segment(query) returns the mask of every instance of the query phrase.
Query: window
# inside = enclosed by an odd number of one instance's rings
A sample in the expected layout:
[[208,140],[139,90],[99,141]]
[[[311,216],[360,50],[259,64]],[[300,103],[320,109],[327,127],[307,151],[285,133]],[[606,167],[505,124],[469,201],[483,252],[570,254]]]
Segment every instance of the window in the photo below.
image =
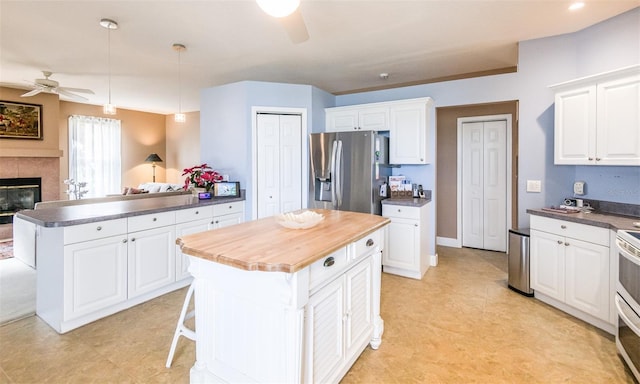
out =
[[86,182],[86,197],[100,197],[109,194],[119,194],[121,190],[121,120],[74,115],[69,117],[69,178],[79,182]]

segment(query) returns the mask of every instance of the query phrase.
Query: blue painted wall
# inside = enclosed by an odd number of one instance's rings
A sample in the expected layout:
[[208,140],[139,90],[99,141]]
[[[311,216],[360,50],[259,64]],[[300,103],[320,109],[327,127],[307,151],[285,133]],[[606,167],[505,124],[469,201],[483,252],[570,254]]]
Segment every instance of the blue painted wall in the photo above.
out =
[[[329,107],[430,96],[438,107],[515,100],[520,101],[519,118],[519,206],[518,219],[521,226],[528,226],[529,220],[525,210],[559,203],[564,197],[571,196],[573,180],[587,181],[587,199],[593,199],[640,204],[640,167],[564,166],[553,165],[553,142],[554,94],[547,86],[573,79],[640,63],[640,7],[583,30],[570,34],[520,42],[518,72],[514,73],[346,95],[334,96],[313,86],[246,81],[203,90],[201,102],[201,146],[202,160],[212,164],[242,183],[243,187],[250,191],[251,167],[251,106],[308,107],[308,132],[320,132],[324,130],[324,108]],[[420,166],[404,166],[395,172],[407,175],[435,193],[436,178],[434,165]],[[543,193],[527,193],[525,187],[527,180],[542,180]],[[430,139],[435,146],[435,130]]]

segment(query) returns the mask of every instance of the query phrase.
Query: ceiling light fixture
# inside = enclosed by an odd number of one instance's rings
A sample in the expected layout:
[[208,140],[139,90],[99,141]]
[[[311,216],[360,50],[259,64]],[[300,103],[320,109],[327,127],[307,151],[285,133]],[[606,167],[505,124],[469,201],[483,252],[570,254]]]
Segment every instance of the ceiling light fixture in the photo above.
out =
[[300,0],[255,0],[259,6],[263,11],[271,16],[280,18],[288,16],[294,12],[298,7],[300,3]]
[[572,11],[578,10],[584,7],[585,5],[585,3],[583,2],[574,2],[569,6],[569,10]]
[[380,79],[383,80],[387,80],[389,78],[389,74],[387,73],[380,73],[379,76]]
[[106,18],[100,20],[100,25],[108,30],[108,103],[104,104],[103,109],[103,113],[109,115],[115,115],[117,111],[115,105],[112,104],[111,99],[111,49],[110,34],[112,30],[118,29],[118,24],[114,21]]
[[182,123],[186,122],[186,116],[181,110],[181,70],[180,72],[181,66],[181,53],[186,50],[186,46],[180,43],[176,43],[171,47],[178,52],[178,98],[179,104],[178,113],[175,114],[174,117],[175,122]]

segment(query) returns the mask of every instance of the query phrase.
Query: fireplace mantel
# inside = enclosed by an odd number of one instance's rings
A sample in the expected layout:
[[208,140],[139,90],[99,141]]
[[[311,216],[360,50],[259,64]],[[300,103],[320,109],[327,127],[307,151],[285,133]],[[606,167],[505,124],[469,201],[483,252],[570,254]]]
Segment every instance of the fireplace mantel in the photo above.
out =
[[63,156],[63,151],[58,149],[37,149],[15,148],[2,148],[0,151],[0,158],[5,157],[16,157],[49,158],[59,158]]

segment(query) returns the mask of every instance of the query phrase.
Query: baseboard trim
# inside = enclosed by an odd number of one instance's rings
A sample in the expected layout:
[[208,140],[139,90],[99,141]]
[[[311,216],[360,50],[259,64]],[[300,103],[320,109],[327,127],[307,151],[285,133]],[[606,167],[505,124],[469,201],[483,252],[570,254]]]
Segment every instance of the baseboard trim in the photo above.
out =
[[461,242],[459,239],[455,238],[437,237],[436,240],[436,244],[442,246],[452,247],[457,248],[461,248],[462,246]]

